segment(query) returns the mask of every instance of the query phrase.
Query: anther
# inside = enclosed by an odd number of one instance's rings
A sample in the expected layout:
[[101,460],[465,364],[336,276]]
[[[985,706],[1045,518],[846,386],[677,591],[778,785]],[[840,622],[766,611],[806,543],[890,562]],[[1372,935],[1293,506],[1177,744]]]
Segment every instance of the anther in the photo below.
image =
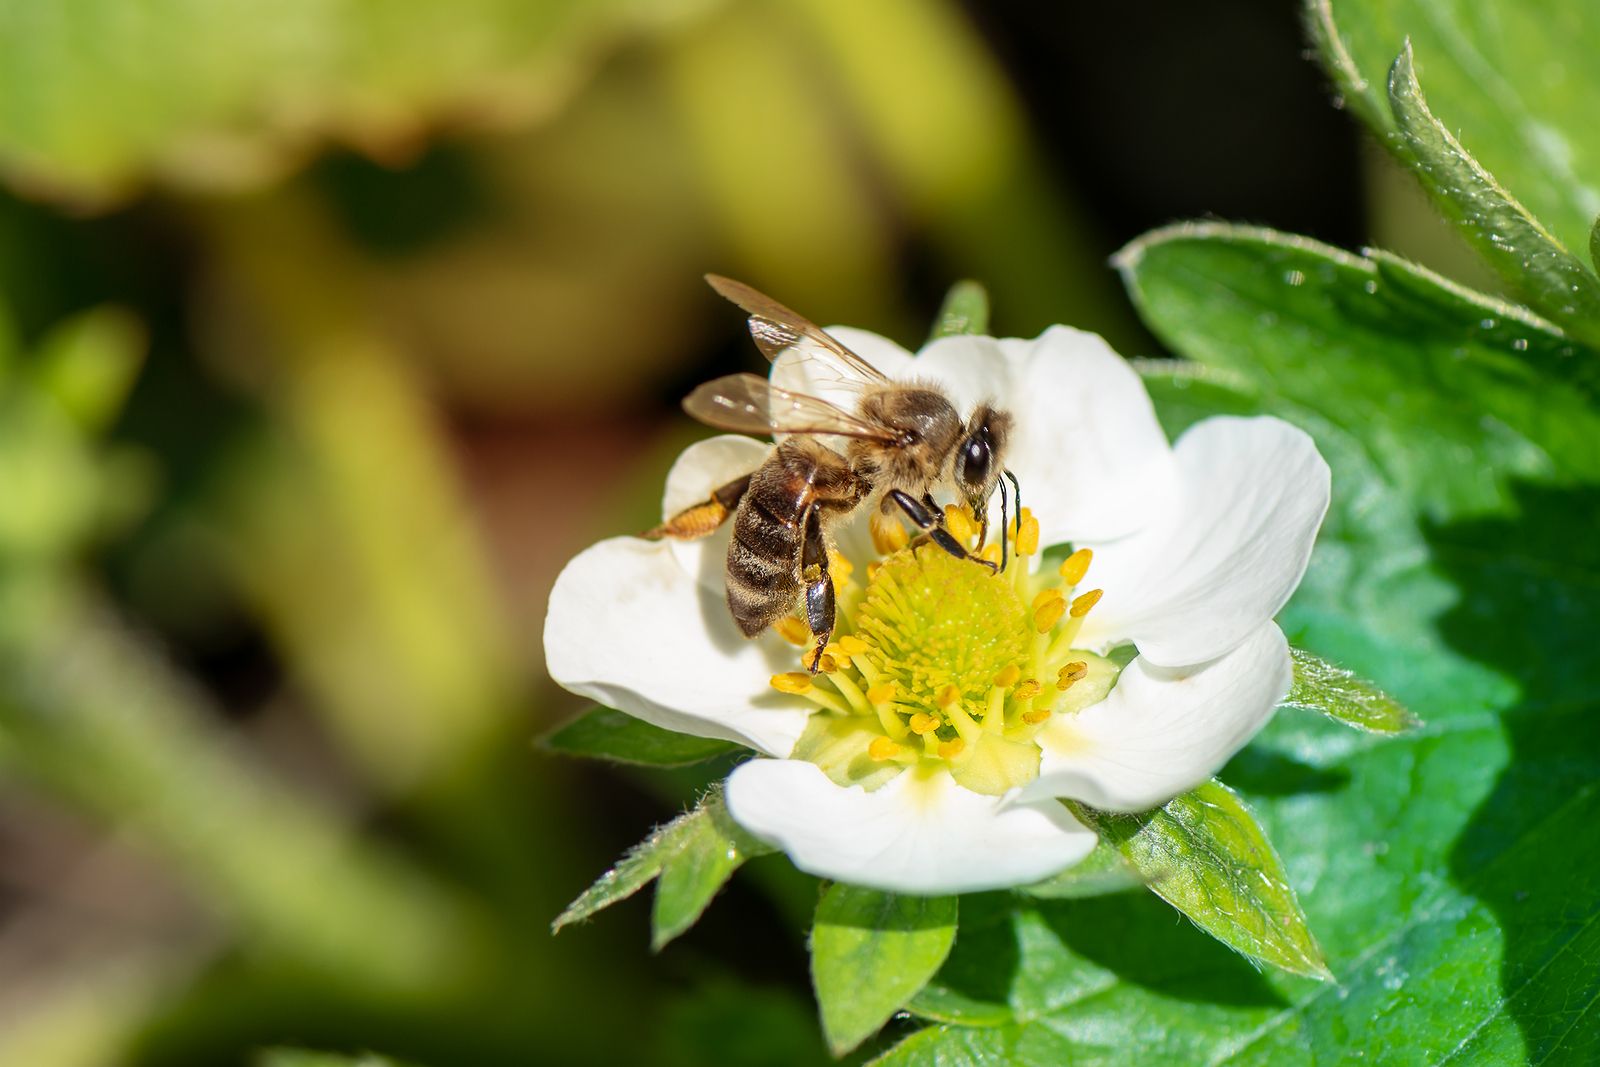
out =
[[952,759],[960,755],[965,748],[965,742],[958,737],[947,741],[940,742],[937,749],[938,755],[945,759]]
[[917,712],[911,716],[908,725],[913,732],[919,735],[928,735],[937,730],[941,724],[937,718],[925,712]]
[[875,511],[869,520],[869,530],[874,547],[881,556],[889,556],[903,548],[909,543],[909,536],[899,520]]
[[1023,713],[1021,717],[1024,723],[1031,725],[1036,725],[1045,721],[1052,715],[1051,711],[1047,709],[1034,709]]
[[945,507],[945,526],[949,533],[958,541],[965,544],[975,540],[977,533],[977,525],[970,511],[962,505],[950,504]]
[[825,674],[831,674],[836,673],[839,669],[839,662],[833,655],[823,652],[818,659],[818,669]]
[[992,678],[992,685],[1002,688],[1008,688],[1016,683],[1020,677],[1020,668],[1014,663],[1005,667]]
[[804,672],[788,672],[782,674],[774,675],[770,680],[771,686],[778,691],[797,695],[806,693],[812,689],[813,684],[810,675]]
[[1038,695],[1042,690],[1042,684],[1035,679],[1029,678],[1021,681],[1014,689],[1012,695],[1017,701],[1027,701]]
[[940,689],[936,697],[936,703],[942,708],[948,708],[960,701],[961,697],[961,690],[956,686],[950,683]]
[[1023,508],[1019,519],[1017,533],[1015,539],[1015,549],[1018,555],[1024,556],[1035,554],[1039,550],[1040,530],[1038,521],[1029,508]]
[[783,639],[795,645],[803,647],[810,642],[811,633],[806,623],[797,616],[783,616],[774,624],[774,628]]
[[868,745],[868,755],[875,761],[886,761],[892,759],[900,753],[900,745],[887,736],[878,736]]
[[836,585],[842,587],[848,580],[854,569],[854,565],[845,557],[836,551],[829,551],[830,573]]
[[1069,586],[1074,586],[1081,582],[1089,568],[1093,555],[1092,549],[1082,548],[1075,551],[1064,560],[1060,567],[1059,572],[1061,576]]
[[1058,675],[1057,688],[1063,690],[1067,689],[1077,681],[1087,676],[1087,663],[1083,661],[1073,661],[1064,665],[1060,670]]
[[873,705],[888,704],[894,700],[896,693],[896,689],[893,683],[885,682],[869,688],[866,692],[867,701]]
[[1060,620],[1067,609],[1065,601],[1058,597],[1047,601],[1034,610],[1033,617],[1035,629],[1041,634],[1049,632]]
[[860,656],[869,651],[871,646],[865,641],[855,635],[847,635],[839,638],[837,644],[848,656]]
[[840,669],[849,669],[851,665],[851,658],[837,642],[830,642],[824,647],[825,658],[832,658]]
[[1036,595],[1032,602],[1031,607],[1036,611],[1041,607],[1049,602],[1063,600],[1063,593],[1059,587],[1051,587],[1043,590]]
[[1103,595],[1103,590],[1095,589],[1078,596],[1073,600],[1070,611],[1072,618],[1083,618],[1099,601]]

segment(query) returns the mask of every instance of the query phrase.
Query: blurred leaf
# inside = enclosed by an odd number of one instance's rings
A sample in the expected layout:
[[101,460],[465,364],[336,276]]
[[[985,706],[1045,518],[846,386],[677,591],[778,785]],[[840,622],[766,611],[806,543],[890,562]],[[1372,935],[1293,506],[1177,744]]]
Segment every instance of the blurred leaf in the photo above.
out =
[[808,998],[804,999],[786,986],[765,986],[734,977],[703,977],[691,987],[678,993],[664,1007],[659,1036],[652,1035],[650,1062],[665,1067],[808,1067],[831,1062],[822,1042]]
[[372,1054],[346,1055],[295,1049],[274,1049],[265,1051],[258,1057],[257,1067],[408,1067],[399,1061]]
[[1415,74],[1410,43],[1394,62],[1389,79],[1389,99],[1397,125],[1397,133],[1419,179],[1445,214],[1464,227],[1470,240],[1532,305],[1578,337],[1600,343],[1600,277],[1568,250],[1485,170],[1430,111]]
[[129,313],[117,309],[105,308],[87,312],[53,329],[41,342],[29,371],[38,388],[54,399],[81,429],[92,434],[105,430],[118,415],[142,363],[144,341],[142,327]]
[[719,789],[707,794],[694,809],[659,827],[564,909],[551,925],[553,934],[633,895],[657,878],[661,878],[652,919],[652,944],[658,950],[694,924],[719,888],[745,860],[773,850],[749,837],[728,817]]
[[620,763],[670,767],[694,764],[739,750],[739,746],[727,741],[695,737],[666,730],[614,709],[594,705],[541,739],[542,746],[558,753],[607,760]]
[[1417,727],[1419,723],[1404,707],[1370,682],[1298,648],[1290,650],[1294,668],[1293,685],[1283,704],[1320,712],[1348,725],[1379,734],[1393,734]]
[[989,332],[989,301],[987,292],[979,282],[964,280],[954,284],[946,295],[937,316],[930,340],[948,336],[968,334],[983,335]]
[[851,1050],[876,1031],[926,984],[947,957],[956,937],[957,901],[954,897],[924,898],[892,894],[835,883],[826,890],[819,902],[811,938],[812,974],[826,1040],[836,1056]]
[[1116,846],[1151,889],[1205,931],[1247,957],[1307,977],[1332,978],[1280,860],[1250,810],[1230,789],[1214,780],[1152,811],[1137,815],[1116,815],[1073,806],[1080,817]]
[[266,7],[196,4],[165,0],[130,6],[111,0],[65,0],[47,5],[11,0],[0,7],[0,66],[10,87],[0,94],[0,166],[22,189],[99,202],[123,196],[151,176],[187,186],[238,187],[278,175],[321,137],[338,139],[385,158],[408,154],[428,128],[448,118],[496,128],[525,122],[551,111],[587,69],[597,48],[621,30],[669,23],[698,6],[684,1],[642,6],[634,0],[545,0],[536,4],[475,0],[443,7],[407,0],[336,4],[288,0]]
[[1395,129],[1386,94],[1389,68],[1408,37],[1415,49],[1432,109],[1473,156],[1568,249],[1582,248],[1600,204],[1600,125],[1594,122],[1593,103],[1600,95],[1600,8],[1591,3],[1528,4],[1515,0],[1308,0],[1309,22],[1326,64],[1348,104],[1381,134]]
[[1111,841],[1102,839],[1083,861],[1044,881],[1021,887],[1016,891],[1028,896],[1046,899],[1073,899],[1126,891],[1145,887],[1145,881]]
[[1591,261],[1596,270],[1600,272],[1600,216],[1597,216],[1590,234],[1590,242],[1589,242]]

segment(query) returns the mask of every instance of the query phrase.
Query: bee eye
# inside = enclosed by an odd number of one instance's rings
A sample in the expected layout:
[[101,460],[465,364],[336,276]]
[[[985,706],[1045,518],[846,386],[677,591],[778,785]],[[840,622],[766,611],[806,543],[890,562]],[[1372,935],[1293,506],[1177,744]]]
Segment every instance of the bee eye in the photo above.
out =
[[975,435],[964,443],[959,453],[956,473],[959,480],[969,486],[981,486],[988,480],[992,463],[992,450],[989,442],[984,436]]

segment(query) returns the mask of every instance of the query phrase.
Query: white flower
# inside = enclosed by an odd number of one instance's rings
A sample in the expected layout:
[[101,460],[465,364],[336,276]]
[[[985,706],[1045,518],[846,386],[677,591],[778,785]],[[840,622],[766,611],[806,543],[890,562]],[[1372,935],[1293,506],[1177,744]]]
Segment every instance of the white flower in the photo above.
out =
[[[1329,470],[1306,434],[1277,419],[1218,417],[1202,421],[1169,446],[1138,376],[1095,335],[1057,326],[1034,340],[951,337],[932,342],[916,356],[873,334],[838,327],[830,332],[893,378],[940,382],[963,410],[990,399],[1017,417],[1006,465],[1017,474],[1030,515],[1019,540],[1026,554],[1000,576],[927,547],[874,561],[862,514],[839,532],[840,626],[825,673],[814,678],[797,669],[805,632],[798,620],[746,642],[722,599],[728,528],[700,542],[603,541],[574,558],[555,584],[545,632],[548,670],[566,688],[670,730],[737,741],[763,754],[735,768],[725,786],[732,817],[812,874],[896,892],[941,894],[1026,884],[1082,860],[1097,840],[1060,802],[1064,797],[1112,811],[1144,811],[1206,781],[1265,723],[1290,684],[1288,645],[1273,619],[1300,581],[1329,498]],[[762,462],[771,444],[724,435],[687,448],[669,474],[662,513],[672,515]],[[809,380],[806,362],[785,357],[773,368],[774,381],[796,390],[830,397],[829,383]],[[1070,544],[1076,551],[1058,567],[1041,565],[1039,547]]]

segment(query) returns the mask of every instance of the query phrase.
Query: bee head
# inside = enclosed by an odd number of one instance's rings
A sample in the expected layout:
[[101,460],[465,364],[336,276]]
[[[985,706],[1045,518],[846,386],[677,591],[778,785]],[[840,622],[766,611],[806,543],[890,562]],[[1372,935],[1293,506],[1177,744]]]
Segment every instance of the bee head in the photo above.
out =
[[1010,415],[986,404],[978,406],[968,421],[955,453],[953,471],[955,484],[976,515],[982,515],[1002,473],[1005,449],[1013,421]]

